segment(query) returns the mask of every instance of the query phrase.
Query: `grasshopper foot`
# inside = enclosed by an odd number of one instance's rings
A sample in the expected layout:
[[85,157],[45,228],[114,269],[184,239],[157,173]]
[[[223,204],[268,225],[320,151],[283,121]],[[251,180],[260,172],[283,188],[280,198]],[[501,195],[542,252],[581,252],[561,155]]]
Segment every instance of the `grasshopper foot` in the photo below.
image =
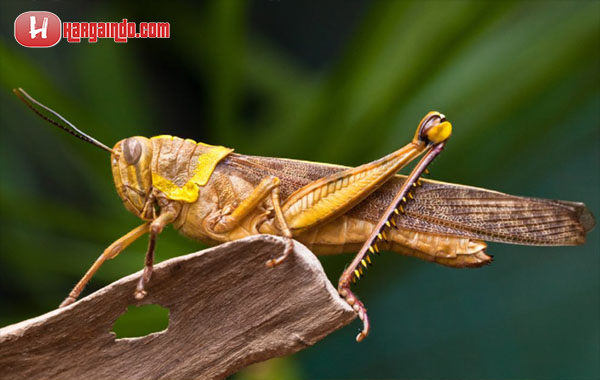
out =
[[142,276],[141,276],[134,293],[134,297],[136,300],[140,300],[144,298],[147,294],[147,292],[145,288],[149,281],[152,275],[152,266],[146,266],[144,269]]
[[59,308],[62,308],[67,306],[71,304],[76,301],[76,298],[72,296],[69,295],[59,306]]
[[144,298],[147,294],[148,293],[144,290],[136,289],[136,291],[134,293],[134,297],[136,300],[140,300]]
[[349,287],[339,287],[339,293],[352,308],[354,309],[358,316],[363,322],[363,328],[357,336],[356,339],[357,342],[361,342],[369,333],[370,329],[370,325],[366,309],[363,303],[350,291]]
[[266,266],[270,268],[272,268],[280,264],[287,259],[287,258],[293,251],[293,240],[290,238],[286,238],[285,241],[285,246],[283,255],[280,256],[274,259],[271,259],[266,262]]

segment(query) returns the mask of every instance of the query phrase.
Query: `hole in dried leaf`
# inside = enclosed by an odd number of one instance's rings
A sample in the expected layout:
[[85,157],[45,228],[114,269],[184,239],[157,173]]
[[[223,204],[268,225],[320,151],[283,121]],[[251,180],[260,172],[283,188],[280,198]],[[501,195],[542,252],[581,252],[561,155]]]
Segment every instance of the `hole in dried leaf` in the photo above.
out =
[[133,305],[128,307],[127,311],[116,320],[113,326],[112,330],[116,335],[117,339],[125,338],[142,337],[152,333],[163,331],[167,329],[169,322],[169,309],[163,307],[154,303],[149,305],[143,305],[139,307]]

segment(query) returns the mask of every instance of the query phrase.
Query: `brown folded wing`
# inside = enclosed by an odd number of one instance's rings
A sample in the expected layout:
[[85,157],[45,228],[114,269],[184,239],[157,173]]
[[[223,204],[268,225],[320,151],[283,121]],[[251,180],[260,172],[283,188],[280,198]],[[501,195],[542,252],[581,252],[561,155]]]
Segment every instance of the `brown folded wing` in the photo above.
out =
[[[405,215],[397,219],[397,224],[402,228],[419,231],[465,237],[489,241],[527,245],[577,245],[585,243],[585,234],[595,226],[594,217],[583,203],[514,196],[480,188],[427,180],[422,180],[422,185],[413,190],[414,199],[408,202]],[[342,166],[285,159],[230,154],[218,168],[257,184],[265,175],[274,175],[282,180],[281,196],[282,202],[294,191],[312,181],[344,169]],[[398,174],[358,205],[349,211],[347,215],[360,219],[376,222],[401,186],[406,177]]]

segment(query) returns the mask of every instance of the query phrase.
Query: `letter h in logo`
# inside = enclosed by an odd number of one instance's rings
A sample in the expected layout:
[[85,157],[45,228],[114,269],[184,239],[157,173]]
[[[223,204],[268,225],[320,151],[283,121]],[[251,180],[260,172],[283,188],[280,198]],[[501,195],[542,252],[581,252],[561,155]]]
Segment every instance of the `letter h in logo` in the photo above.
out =
[[42,27],[38,29],[35,29],[36,23],[36,17],[32,15],[31,17],[30,15],[30,30],[29,32],[31,36],[31,39],[35,39],[37,35],[37,34],[41,33],[41,38],[46,40],[47,36],[48,18],[46,17],[43,18]]

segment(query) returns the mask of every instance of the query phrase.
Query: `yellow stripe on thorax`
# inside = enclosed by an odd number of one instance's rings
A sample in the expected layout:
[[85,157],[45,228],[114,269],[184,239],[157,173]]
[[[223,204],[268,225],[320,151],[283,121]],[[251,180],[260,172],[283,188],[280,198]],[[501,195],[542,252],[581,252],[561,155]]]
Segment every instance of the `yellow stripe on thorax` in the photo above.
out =
[[[164,178],[158,173],[152,171],[152,182],[153,186],[165,194],[169,199],[189,203],[193,203],[198,199],[199,193],[199,187],[205,186],[212,174],[217,164],[230,153],[234,150],[221,146],[213,146],[202,143],[198,143],[189,139],[185,140],[201,147],[204,152],[198,156],[196,167],[192,176],[184,185],[180,187],[168,179]],[[173,140],[174,136],[165,135],[161,135],[150,138],[153,139],[161,139],[161,138]]]

